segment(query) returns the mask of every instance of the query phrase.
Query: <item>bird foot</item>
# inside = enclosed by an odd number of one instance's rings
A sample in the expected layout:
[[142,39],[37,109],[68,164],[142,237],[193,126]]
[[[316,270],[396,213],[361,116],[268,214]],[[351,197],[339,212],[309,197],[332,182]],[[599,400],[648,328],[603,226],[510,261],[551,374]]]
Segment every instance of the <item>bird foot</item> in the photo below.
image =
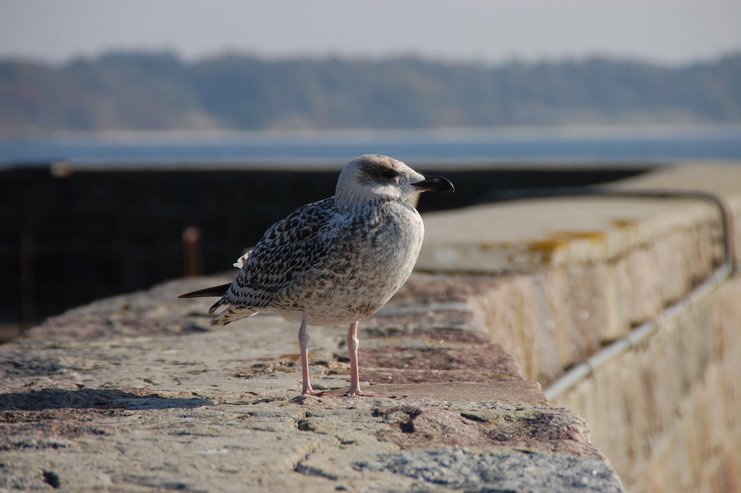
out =
[[350,387],[348,390],[344,395],[350,397],[354,396],[367,397],[374,397],[375,395],[370,393],[366,393],[357,388]]
[[303,389],[302,391],[302,395],[309,395],[318,397],[326,395],[326,391],[320,390],[314,390],[313,388],[309,388],[307,389]]
[[362,391],[358,388],[351,387],[344,393],[338,389],[328,390],[315,390],[310,387],[302,390],[302,396],[329,397],[376,397],[376,394],[368,393]]

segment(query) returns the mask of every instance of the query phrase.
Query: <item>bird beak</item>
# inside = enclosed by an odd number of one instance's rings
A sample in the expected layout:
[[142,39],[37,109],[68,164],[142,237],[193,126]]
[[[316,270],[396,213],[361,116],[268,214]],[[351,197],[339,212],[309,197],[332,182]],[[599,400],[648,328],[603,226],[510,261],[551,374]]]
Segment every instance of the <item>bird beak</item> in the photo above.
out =
[[411,186],[420,191],[450,192],[454,192],[455,190],[453,184],[446,178],[438,176],[427,176],[423,181],[412,183]]

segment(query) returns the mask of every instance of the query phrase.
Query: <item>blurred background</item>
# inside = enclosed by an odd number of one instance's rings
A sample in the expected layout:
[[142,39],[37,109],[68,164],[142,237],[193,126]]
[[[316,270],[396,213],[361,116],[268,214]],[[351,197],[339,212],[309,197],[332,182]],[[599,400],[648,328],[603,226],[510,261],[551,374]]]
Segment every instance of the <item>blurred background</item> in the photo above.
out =
[[371,152],[393,155],[419,169],[443,169],[456,183],[459,193],[420,204],[424,211],[502,199],[515,190],[599,183],[678,161],[741,160],[741,3],[736,0],[650,0],[641,2],[572,0],[349,2],[345,0],[295,1],[127,1],[0,1],[0,340],[63,310],[101,297],[147,287],[172,277],[224,270],[274,220],[300,204],[332,194],[338,167],[356,155]]

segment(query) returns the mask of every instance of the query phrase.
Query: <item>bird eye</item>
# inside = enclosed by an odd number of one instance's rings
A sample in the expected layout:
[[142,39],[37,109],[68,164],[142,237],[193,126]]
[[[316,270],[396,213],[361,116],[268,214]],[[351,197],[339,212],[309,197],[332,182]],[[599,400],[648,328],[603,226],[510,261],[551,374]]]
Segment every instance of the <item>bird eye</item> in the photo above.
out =
[[396,171],[388,169],[390,170],[385,170],[382,174],[383,178],[387,179],[388,180],[393,180],[399,175]]

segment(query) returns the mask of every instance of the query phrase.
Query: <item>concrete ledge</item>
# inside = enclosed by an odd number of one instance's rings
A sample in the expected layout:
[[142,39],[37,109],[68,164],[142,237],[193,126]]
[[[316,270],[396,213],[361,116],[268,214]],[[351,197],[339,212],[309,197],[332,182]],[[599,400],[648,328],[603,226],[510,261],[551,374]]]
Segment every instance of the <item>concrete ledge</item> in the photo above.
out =
[[[490,488],[535,491],[623,491],[620,481],[600,452],[590,445],[586,425],[573,411],[548,405],[538,384],[524,380],[519,364],[497,344],[489,342],[476,307],[448,282],[449,295],[434,303],[445,283],[431,284],[426,276],[416,276],[409,288],[361,330],[361,375],[373,397],[299,397],[297,326],[272,316],[258,316],[214,331],[208,327],[207,302],[178,301],[176,294],[222,279],[171,282],[148,291],[104,300],[54,318],[0,351],[0,489],[47,489],[52,482],[70,491],[108,490],[151,491],[174,489],[186,491],[443,491]],[[315,386],[337,395],[348,385],[344,327],[312,327],[311,357]]]
[[650,243],[675,231],[682,231],[707,221],[708,216],[713,215],[713,208],[705,204],[674,200],[599,197],[595,198],[561,198],[525,200],[438,213],[426,220],[427,238],[417,267],[426,271],[486,273],[534,272],[547,268],[617,259],[636,247]]
[[[741,288],[737,280],[729,281],[687,310],[666,319],[662,310],[689,295],[698,283],[710,277],[724,257],[724,234],[718,209],[693,199],[679,200],[581,198],[541,200],[475,208],[455,217],[449,213],[426,221],[434,239],[426,244],[424,267],[430,271],[462,270],[486,275],[489,285],[478,299],[493,341],[498,341],[522,366],[526,376],[546,384],[614,340],[624,337],[637,325],[660,316],[659,331],[645,343],[599,369],[556,402],[577,410],[591,424],[596,444],[607,454],[631,491],[735,491],[741,483],[738,415],[738,355]],[[717,194],[734,216],[729,232],[735,236],[735,255],[741,254],[741,167],[699,165],[666,169],[621,183],[618,189],[639,192],[647,190],[702,191]],[[458,230],[468,223],[464,242]]]
[[[522,366],[527,377],[546,384],[608,343],[627,335],[631,328],[656,316],[667,305],[685,296],[699,282],[708,277],[724,258],[723,230],[718,209],[711,204],[695,199],[672,200],[639,198],[590,197],[539,199],[484,206],[436,214],[426,219],[427,237],[418,265],[421,270],[440,273],[463,272],[482,277],[486,286],[476,296],[492,339],[500,343]],[[702,190],[720,194],[734,213],[737,225],[741,226],[741,172],[737,166],[707,166],[664,169],[621,183],[618,190]]]

